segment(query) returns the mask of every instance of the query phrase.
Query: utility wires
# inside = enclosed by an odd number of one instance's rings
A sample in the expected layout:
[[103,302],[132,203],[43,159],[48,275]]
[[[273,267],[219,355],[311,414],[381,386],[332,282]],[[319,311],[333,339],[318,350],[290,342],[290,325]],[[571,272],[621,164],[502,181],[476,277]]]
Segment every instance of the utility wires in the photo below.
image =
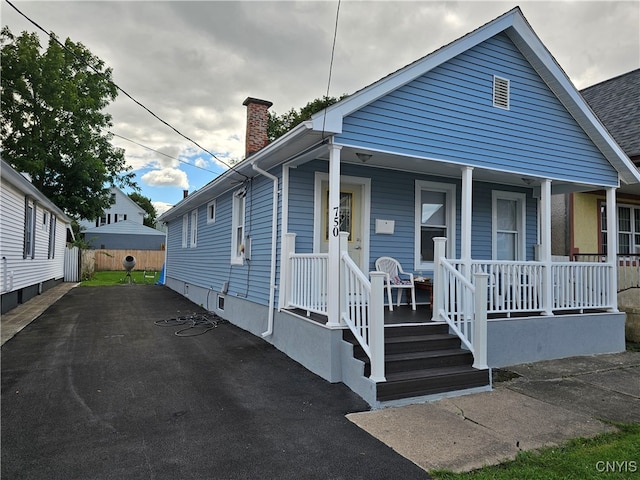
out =
[[[341,0],[338,0],[335,20],[334,33],[331,54],[327,87],[325,98],[328,102],[331,81],[336,42],[338,25],[339,16]],[[324,138],[324,133],[326,118],[326,109],[328,106],[328,104],[325,108],[325,112],[323,118],[323,122],[322,135]]]
[[49,32],[21,11],[9,0],[5,0],[12,8],[29,22],[47,35],[58,44],[66,51],[73,55],[77,60],[108,81],[115,86],[118,91],[119,91],[159,121],[168,127],[183,138],[196,146],[236,173],[248,180],[248,176],[238,171],[232,166],[220,159],[213,153],[191,138],[181,132],[176,128],[160,117],[114,82],[110,80],[106,79],[103,72],[76,55],[61,42],[53,32]]

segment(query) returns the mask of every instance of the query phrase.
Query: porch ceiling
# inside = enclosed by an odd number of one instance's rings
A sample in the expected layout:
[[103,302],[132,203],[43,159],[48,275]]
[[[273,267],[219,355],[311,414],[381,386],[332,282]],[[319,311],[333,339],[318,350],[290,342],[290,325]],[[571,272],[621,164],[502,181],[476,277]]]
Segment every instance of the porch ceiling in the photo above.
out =
[[[465,165],[455,163],[387,153],[349,147],[343,147],[341,151],[341,162],[369,167],[390,169],[450,178],[462,178],[461,170]],[[473,174],[473,181],[532,188],[539,187],[541,178],[520,174],[474,167]],[[565,193],[592,190],[600,187],[571,183],[557,180],[552,182],[552,193]],[[364,164],[355,153],[365,153],[373,155]],[[323,153],[319,158],[328,161],[328,153]]]

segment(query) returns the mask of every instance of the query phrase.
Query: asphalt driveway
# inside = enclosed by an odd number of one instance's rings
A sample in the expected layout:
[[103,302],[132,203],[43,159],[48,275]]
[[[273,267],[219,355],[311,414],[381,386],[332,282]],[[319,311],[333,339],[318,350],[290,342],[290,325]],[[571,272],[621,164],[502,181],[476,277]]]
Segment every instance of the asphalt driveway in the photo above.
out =
[[367,410],[367,404],[342,384],[330,384],[303,368],[266,342],[230,324],[223,324],[199,336],[179,337],[173,333],[180,327],[159,327],[154,322],[203,311],[183,297],[163,286],[126,285],[122,286],[73,289],[1,348],[2,391],[1,472],[2,479],[315,479],[424,479],[427,473],[346,419],[344,414]]

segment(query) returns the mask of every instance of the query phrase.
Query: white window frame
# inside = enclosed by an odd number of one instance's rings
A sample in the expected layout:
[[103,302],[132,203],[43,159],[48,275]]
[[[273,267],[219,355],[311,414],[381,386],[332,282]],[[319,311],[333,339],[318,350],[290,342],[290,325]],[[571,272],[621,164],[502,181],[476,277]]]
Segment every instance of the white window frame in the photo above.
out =
[[232,222],[230,262],[233,265],[244,265],[244,243],[243,245],[245,234],[245,211],[246,205],[245,196],[246,192],[245,189],[241,189],[234,192],[232,199]]
[[492,259],[497,260],[497,237],[498,233],[497,202],[499,199],[513,201],[517,201],[517,230],[516,257],[515,261],[526,261],[526,194],[517,192],[494,190],[492,192]]
[[429,191],[445,193],[445,198],[446,208],[445,217],[447,222],[446,227],[447,232],[446,253],[447,257],[452,258],[455,256],[456,246],[456,204],[457,200],[455,184],[416,180],[415,183],[415,222],[414,229],[415,233],[414,242],[414,267],[416,271],[430,271],[434,269],[434,262],[426,262],[422,261],[421,257],[422,197],[422,191]]
[[190,248],[195,248],[197,245],[197,240],[198,218],[198,213],[197,209],[191,212],[190,238]]
[[189,231],[188,227],[189,223],[189,217],[188,213],[183,215],[182,226],[182,248],[188,248]]
[[55,259],[56,239],[57,217],[50,213],[49,220],[49,229],[48,252],[48,259]]
[[210,224],[215,223],[216,211],[217,206],[216,201],[215,199],[207,204],[207,224]]
[[[622,243],[620,240],[620,235],[625,235],[629,237],[630,243],[630,254],[640,253],[640,242],[635,241],[638,234],[638,225],[636,225],[635,216],[635,211],[640,211],[640,205],[636,204],[620,203],[616,203],[616,233],[618,241],[618,254],[623,254],[620,247]],[[626,208],[630,209],[630,230],[620,230],[620,208]],[[601,221],[601,242],[604,254],[606,251],[606,243],[603,238],[603,234],[608,236],[607,224],[603,221]],[[602,211],[606,212],[606,202],[602,201],[601,204],[601,218],[602,220]]]
[[37,207],[35,201],[27,197],[25,199],[25,219],[23,243],[23,259],[31,258],[32,260],[35,256],[35,238]]

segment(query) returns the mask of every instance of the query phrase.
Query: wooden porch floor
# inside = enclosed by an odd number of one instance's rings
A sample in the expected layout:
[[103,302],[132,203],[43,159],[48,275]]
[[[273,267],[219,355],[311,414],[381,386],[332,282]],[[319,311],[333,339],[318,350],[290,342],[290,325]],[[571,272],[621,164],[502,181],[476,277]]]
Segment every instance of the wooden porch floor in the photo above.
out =
[[[406,305],[394,306],[392,313],[385,305],[384,314],[384,321],[385,325],[402,325],[427,323],[431,322],[432,312],[429,304],[418,304],[415,311],[412,310],[410,305]],[[326,316],[314,313],[307,315],[306,311],[299,309],[290,309],[286,311],[294,314],[325,325],[328,321]]]

